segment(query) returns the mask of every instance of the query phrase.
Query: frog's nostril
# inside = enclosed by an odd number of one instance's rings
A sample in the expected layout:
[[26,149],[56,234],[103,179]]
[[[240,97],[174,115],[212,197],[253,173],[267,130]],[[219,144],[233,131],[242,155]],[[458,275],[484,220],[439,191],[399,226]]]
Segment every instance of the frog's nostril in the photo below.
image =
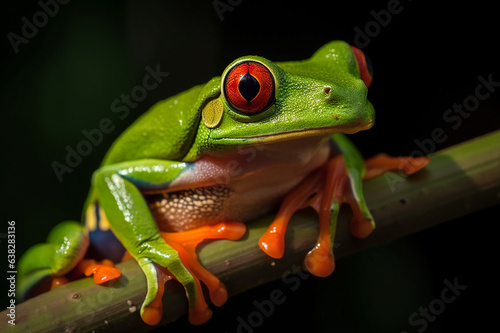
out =
[[328,87],[328,86],[324,88],[324,90],[325,94],[329,94],[331,90],[331,87]]

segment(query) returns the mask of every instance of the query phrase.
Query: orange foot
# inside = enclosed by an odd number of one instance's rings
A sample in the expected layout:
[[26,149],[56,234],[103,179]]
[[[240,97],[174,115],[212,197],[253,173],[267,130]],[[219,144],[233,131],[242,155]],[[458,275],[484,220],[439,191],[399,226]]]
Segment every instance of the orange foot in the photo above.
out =
[[79,278],[83,275],[88,276],[93,275],[93,279],[96,284],[101,284],[105,282],[110,281],[117,278],[121,276],[121,272],[119,269],[115,268],[113,263],[109,260],[105,259],[100,262],[98,262],[92,259],[82,259],[77,265],[67,276],[60,276],[52,278],[51,289],[56,288]]
[[[206,285],[209,291],[211,302],[217,306],[223,305],[227,299],[227,290],[220,280],[203,267],[198,261],[196,251],[198,244],[204,240],[211,239],[221,239],[236,240],[241,238],[246,233],[246,227],[243,223],[235,222],[230,222],[200,227],[189,231],[172,233],[168,232],[161,232],[161,236],[164,238],[165,242],[177,251],[184,265],[191,273],[195,281],[197,293],[196,303],[189,309],[189,320],[191,324],[198,325],[205,323],[210,319],[212,312],[205,301],[200,281]],[[164,268],[157,266],[159,270],[159,290],[153,303],[144,310],[143,320],[149,324],[157,324],[161,318],[162,310],[162,298],[164,290],[164,284],[174,276]]]
[[404,157],[394,158],[384,154],[380,154],[365,161],[365,175],[349,175],[343,155],[335,156],[323,167],[317,172],[310,175],[290,193],[285,197],[275,219],[266,232],[260,239],[259,246],[265,253],[274,258],[282,258],[284,251],[284,239],[288,222],[296,211],[307,206],[313,207],[319,215],[319,234],[317,244],[306,256],[305,261],[306,268],[313,274],[322,277],[328,276],[334,271],[335,265],[333,250],[333,242],[339,208],[344,203],[349,203],[353,212],[353,218],[350,225],[350,231],[353,236],[363,238],[369,235],[375,227],[373,220],[364,202],[362,190],[359,186],[362,177],[366,179],[372,178],[390,170],[400,169],[409,175],[421,169],[430,162],[428,158],[415,158]]
[[96,284],[101,284],[108,281],[115,279],[121,276],[121,272],[119,269],[115,268],[113,263],[109,260],[105,259],[99,262],[92,259],[83,259],[76,267],[73,272],[71,276],[79,276],[83,275],[88,276],[93,275],[93,279]]

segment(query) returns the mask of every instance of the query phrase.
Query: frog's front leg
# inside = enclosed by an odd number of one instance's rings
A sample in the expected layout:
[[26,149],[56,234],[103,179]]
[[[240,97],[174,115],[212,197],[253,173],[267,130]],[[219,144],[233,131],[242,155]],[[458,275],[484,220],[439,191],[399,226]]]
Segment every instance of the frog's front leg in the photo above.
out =
[[286,196],[275,219],[265,234],[260,238],[259,245],[262,250],[272,257],[281,258],[284,251],[284,237],[289,220],[297,210],[309,205],[313,207],[319,214],[319,234],[317,244],[306,256],[305,265],[312,274],[323,277],[331,274],[335,267],[333,252],[333,243],[340,206],[344,203],[348,203],[353,211],[353,217],[350,224],[350,231],[353,236],[363,238],[369,235],[375,228],[375,223],[364,198],[362,183],[364,179],[372,178],[388,170],[401,169],[408,174],[416,172],[429,163],[428,158],[391,157],[381,154],[365,161],[355,147],[345,135],[335,134],[331,138],[342,154],[333,157],[319,170],[310,175],[296,188]]
[[152,192],[168,189],[172,182],[190,167],[189,163],[150,159],[105,166],[96,172],[93,179],[96,192],[96,197],[104,211],[113,231],[132,257],[136,259],[146,275],[148,291],[141,309],[141,316],[147,324],[157,324],[162,317],[161,299],[163,292],[163,284],[170,279],[169,272],[185,287],[190,307],[189,315],[191,324],[200,324],[206,322],[212,313],[204,301],[199,278],[211,289],[212,300],[217,306],[226,301],[225,290],[216,277],[201,267],[196,258],[195,247],[201,240],[211,238],[223,238],[236,239],[241,237],[245,231],[244,225],[237,223],[229,223],[210,229],[200,228],[178,233],[161,233],[143,195],[144,190]]

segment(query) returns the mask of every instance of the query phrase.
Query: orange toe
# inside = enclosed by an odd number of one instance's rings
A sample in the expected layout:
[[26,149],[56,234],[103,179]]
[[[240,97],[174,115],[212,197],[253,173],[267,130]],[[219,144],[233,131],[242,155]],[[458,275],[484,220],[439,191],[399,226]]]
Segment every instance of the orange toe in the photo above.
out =
[[224,284],[220,283],[221,284],[210,293],[210,298],[215,306],[222,306],[227,301],[228,295],[227,290]]
[[212,311],[207,305],[206,307],[199,309],[194,309],[189,311],[189,322],[193,325],[201,325],[205,323],[211,319],[212,315]]
[[57,276],[59,277],[54,277],[52,280],[50,290],[54,289],[68,283],[70,281],[64,276]]
[[426,157],[418,157],[414,158],[410,157],[404,157],[405,161],[402,166],[405,173],[409,175],[419,171],[429,164],[430,163],[430,159]]
[[306,267],[310,273],[316,276],[321,277],[326,277],[333,273],[335,266],[335,262],[333,254],[329,250],[325,248],[320,246],[316,246],[307,254],[304,262]]
[[163,314],[162,299],[164,293],[165,283],[170,280],[173,279],[173,275],[166,269],[162,267],[157,265],[158,279],[158,291],[153,302],[149,306],[145,307],[143,312],[141,316],[144,322],[149,325],[155,325],[159,323],[161,319]]
[[220,223],[213,226],[213,228],[218,229],[214,232],[215,238],[219,239],[236,240],[240,239],[246,232],[246,226],[244,223],[236,222],[230,223]]
[[420,170],[430,163],[430,159],[426,157],[393,157],[383,153],[381,153],[370,158],[365,160],[366,172],[364,176],[365,180],[369,179],[374,178],[388,171],[393,170],[402,170],[405,174],[409,175],[415,173]]
[[160,321],[162,317],[163,313],[163,311],[162,306],[156,307],[150,306],[145,308],[141,316],[144,322],[149,325],[157,325]]
[[115,279],[121,276],[121,270],[118,269],[114,267],[112,267],[105,265],[97,265],[94,270],[93,275],[93,279],[96,284],[101,284],[108,281]]
[[193,307],[189,309],[189,322],[193,325],[200,325],[206,323],[211,318],[212,314],[212,310],[208,306],[203,296],[203,293],[199,279],[195,276],[195,281],[197,292],[197,298],[196,302]]
[[360,219],[357,219],[353,218],[349,226],[350,232],[353,236],[360,239],[365,238],[370,235],[373,231],[375,227],[373,221],[364,218]]
[[282,258],[284,253],[284,231],[280,230],[276,228],[271,228],[262,235],[259,241],[259,248],[263,251],[268,255],[273,258],[278,259]]
[[82,259],[75,268],[71,275],[74,278],[78,278],[82,275],[89,276],[93,275],[93,279],[96,284],[101,284],[107,281],[115,279],[121,276],[121,272],[119,269],[115,268],[113,263],[109,260],[105,259],[100,262],[98,262],[92,259]]

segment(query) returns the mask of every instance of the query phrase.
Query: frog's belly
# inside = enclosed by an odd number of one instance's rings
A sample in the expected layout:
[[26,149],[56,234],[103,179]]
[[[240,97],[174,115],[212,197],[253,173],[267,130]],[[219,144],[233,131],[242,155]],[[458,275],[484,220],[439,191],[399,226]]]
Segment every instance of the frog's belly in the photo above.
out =
[[160,229],[164,231],[183,231],[204,225],[230,221],[246,222],[261,216],[277,208],[284,196],[302,181],[309,173],[313,172],[326,162],[330,154],[330,147],[328,141],[317,139],[295,144],[292,148],[289,144],[275,144],[234,153],[223,156],[203,158],[196,162],[162,193],[145,195]]

